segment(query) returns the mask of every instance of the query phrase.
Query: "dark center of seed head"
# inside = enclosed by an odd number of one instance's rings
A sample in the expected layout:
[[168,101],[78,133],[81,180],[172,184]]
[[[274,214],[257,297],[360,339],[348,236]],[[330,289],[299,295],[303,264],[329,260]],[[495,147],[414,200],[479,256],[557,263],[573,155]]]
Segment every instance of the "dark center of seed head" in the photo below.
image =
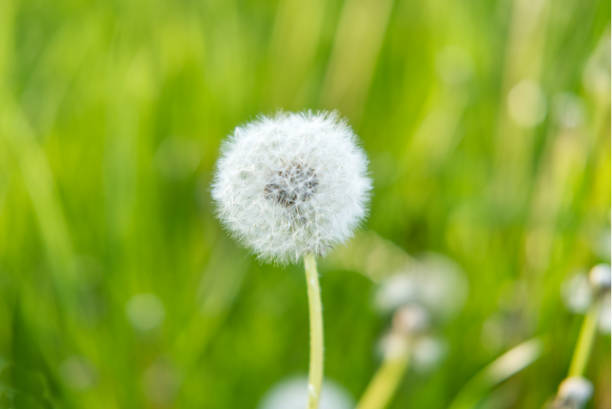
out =
[[304,202],[310,199],[317,189],[319,182],[315,170],[300,163],[293,163],[285,168],[276,172],[271,179],[270,183],[266,184],[264,188],[265,199],[273,201],[287,208],[295,206],[298,201]]

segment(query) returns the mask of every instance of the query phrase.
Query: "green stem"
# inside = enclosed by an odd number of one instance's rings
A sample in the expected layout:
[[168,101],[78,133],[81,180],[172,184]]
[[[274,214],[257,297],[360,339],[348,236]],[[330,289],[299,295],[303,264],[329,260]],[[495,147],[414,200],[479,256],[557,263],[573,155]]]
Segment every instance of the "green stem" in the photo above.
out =
[[409,358],[409,353],[407,352],[399,356],[385,359],[368,386],[356,409],[382,409],[386,407],[394,393],[408,365]]
[[473,409],[477,407],[479,402],[497,385],[526,368],[539,358],[542,352],[542,341],[538,338],[533,338],[518,345],[503,354],[478,372],[465,384],[448,407],[451,409]]
[[590,307],[583,321],[579,336],[572,359],[568,375],[570,377],[579,377],[583,375],[585,371],[593,346],[596,333],[597,333],[597,321],[600,308],[600,304],[599,300],[595,300]]
[[323,350],[324,346],[323,337],[323,324],[322,307],[318,275],[315,256],[311,254],[306,254],[304,258],[309,308],[310,330],[310,353],[309,376],[309,383],[308,387],[309,391],[308,409],[318,409],[323,377]]

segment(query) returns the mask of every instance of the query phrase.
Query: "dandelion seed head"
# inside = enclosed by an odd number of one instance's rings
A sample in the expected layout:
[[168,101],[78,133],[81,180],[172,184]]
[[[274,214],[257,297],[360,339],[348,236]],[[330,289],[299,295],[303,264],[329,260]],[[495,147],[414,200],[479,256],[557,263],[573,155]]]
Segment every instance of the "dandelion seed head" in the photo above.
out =
[[371,182],[367,175],[367,159],[350,127],[333,113],[280,113],[273,117],[262,117],[250,123],[236,128],[223,145],[212,189],[212,196],[216,203],[219,217],[231,232],[262,259],[278,261],[282,263],[295,261],[308,252],[322,256],[334,245],[348,239],[357,225],[366,215]]
[[563,92],[555,96],[553,101],[554,115],[557,123],[563,127],[569,129],[576,128],[584,123],[585,113],[585,108],[584,103],[581,98],[570,92]]
[[467,293],[467,282],[461,269],[451,260],[441,255],[429,254],[417,262],[413,262],[387,277],[381,283],[376,292],[374,301],[378,309],[384,313],[392,312],[405,305],[419,304],[427,308],[433,315],[447,318],[458,311],[464,303]]
[[562,283],[561,290],[562,299],[566,306],[571,312],[578,313],[584,313],[588,308],[592,301],[592,295],[589,280],[586,274],[581,272],[575,274]]
[[568,377],[560,384],[557,397],[560,403],[575,405],[571,407],[582,407],[590,398],[593,392],[593,387],[590,381],[582,377]]
[[413,365],[418,372],[428,372],[437,366],[442,360],[446,352],[446,344],[441,340],[431,336],[424,336],[415,340],[412,353]]
[[414,304],[405,306],[397,310],[393,318],[393,328],[402,334],[411,335],[424,331],[429,325],[429,318],[426,310],[418,305]]
[[[302,409],[307,405],[309,392],[308,381],[305,377],[295,377],[281,381],[270,389],[263,398],[259,404],[258,409]],[[346,409],[353,408],[354,404],[350,396],[341,386],[330,380],[326,379],[323,384],[320,398],[319,409]]]
[[593,290],[597,293],[608,291],[610,291],[612,278],[611,275],[610,265],[602,263],[595,266],[590,270],[589,275],[589,280]]

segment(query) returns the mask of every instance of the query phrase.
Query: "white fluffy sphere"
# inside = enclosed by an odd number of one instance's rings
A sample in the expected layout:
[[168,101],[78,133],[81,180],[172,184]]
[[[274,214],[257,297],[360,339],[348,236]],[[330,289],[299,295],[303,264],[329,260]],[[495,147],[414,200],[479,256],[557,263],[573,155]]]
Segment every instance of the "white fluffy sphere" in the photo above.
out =
[[[301,409],[305,408],[308,402],[308,378],[299,376],[286,379],[273,386],[265,395],[258,406],[258,409]],[[319,409],[347,409],[354,408],[354,402],[346,390],[331,380],[326,379],[322,385],[321,398],[319,404]]]
[[346,241],[366,214],[371,182],[367,175],[367,158],[357,143],[357,138],[345,121],[339,120],[334,113],[280,113],[273,117],[262,117],[243,126],[237,127],[222,146],[222,155],[218,162],[211,195],[217,204],[219,217],[233,234],[263,259],[281,262],[296,261],[307,252],[322,256],[335,244]]
[[590,381],[582,377],[569,377],[562,381],[559,387],[558,394],[558,398],[561,402],[574,405],[570,407],[583,407],[585,403],[589,400],[593,393],[593,387]]
[[590,282],[592,287],[594,291],[598,293],[608,291],[610,291],[612,279],[610,265],[603,263],[595,266],[590,270],[589,277]]

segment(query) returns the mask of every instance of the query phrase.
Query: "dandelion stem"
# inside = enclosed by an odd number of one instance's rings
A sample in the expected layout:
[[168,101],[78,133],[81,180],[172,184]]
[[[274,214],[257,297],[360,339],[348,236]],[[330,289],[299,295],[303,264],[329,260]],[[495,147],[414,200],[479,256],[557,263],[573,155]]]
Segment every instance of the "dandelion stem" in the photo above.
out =
[[382,409],[386,407],[394,393],[408,365],[409,357],[408,350],[403,355],[386,358],[375,374],[357,406],[357,409]]
[[590,307],[583,321],[578,340],[575,348],[570,367],[568,377],[579,377],[584,374],[592,349],[597,329],[597,320],[600,308],[600,304],[599,300],[595,300]]
[[305,254],[304,259],[309,307],[310,331],[310,353],[309,376],[309,392],[308,409],[317,409],[319,404],[320,395],[323,378],[323,350],[324,346],[323,339],[323,323],[322,308],[318,275],[316,264],[316,260],[313,254]]

